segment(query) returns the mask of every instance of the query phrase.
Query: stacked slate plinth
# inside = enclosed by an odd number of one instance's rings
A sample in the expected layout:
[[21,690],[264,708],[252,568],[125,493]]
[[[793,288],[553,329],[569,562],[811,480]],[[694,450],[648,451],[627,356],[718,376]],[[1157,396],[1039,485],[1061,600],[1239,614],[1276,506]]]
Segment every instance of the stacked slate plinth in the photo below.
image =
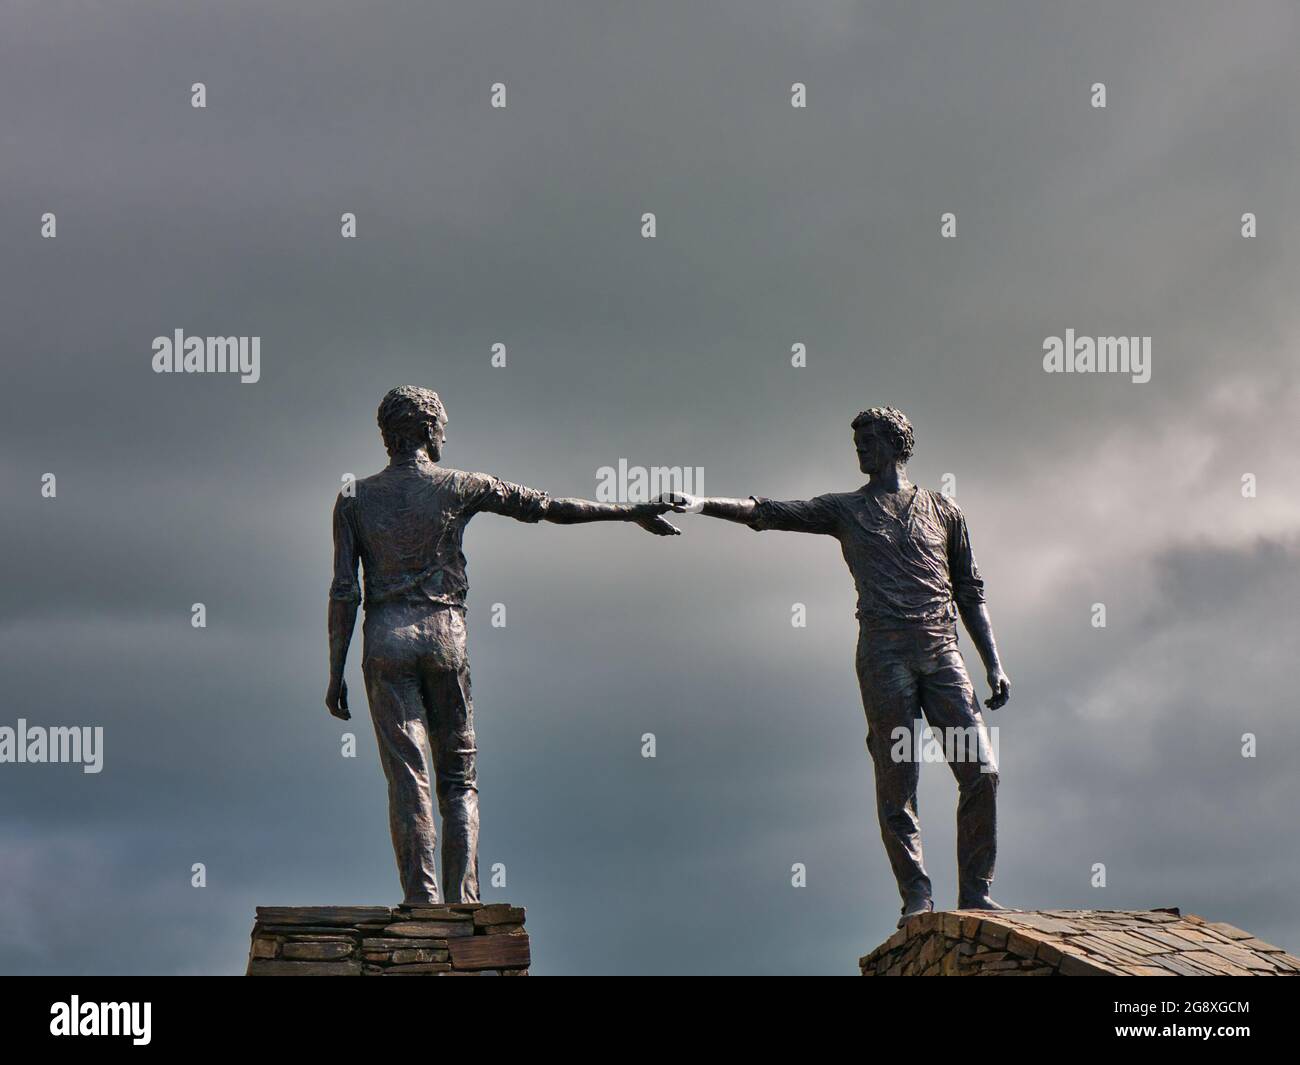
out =
[[527,975],[530,962],[529,937],[524,927],[525,909],[502,904],[469,903],[416,907],[258,907],[246,975],[360,976]]
[[1043,911],[955,911],[918,915],[858,963],[863,975],[1022,976],[1081,975],[1161,976],[1232,976],[1300,975],[1300,959],[1233,926],[1170,909],[1146,911],[1047,910]]

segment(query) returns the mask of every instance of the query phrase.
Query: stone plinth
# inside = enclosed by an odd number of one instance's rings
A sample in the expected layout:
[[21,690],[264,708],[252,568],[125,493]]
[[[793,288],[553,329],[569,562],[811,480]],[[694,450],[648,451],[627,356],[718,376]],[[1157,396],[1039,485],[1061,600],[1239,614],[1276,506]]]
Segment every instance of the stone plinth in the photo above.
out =
[[1042,911],[955,911],[925,914],[915,918],[859,962],[862,975],[1027,976],[1079,975],[1200,976],[1300,975],[1300,959],[1231,925],[1170,909],[1146,911],[1048,910]]
[[525,910],[504,904],[473,903],[420,907],[258,907],[246,975],[295,976],[355,976],[528,975],[530,944],[524,926]]

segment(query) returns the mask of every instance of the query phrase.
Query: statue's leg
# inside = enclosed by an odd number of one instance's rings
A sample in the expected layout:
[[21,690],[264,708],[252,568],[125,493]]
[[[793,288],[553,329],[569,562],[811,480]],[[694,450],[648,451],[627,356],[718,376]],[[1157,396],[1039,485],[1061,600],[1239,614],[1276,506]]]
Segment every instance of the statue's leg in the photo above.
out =
[[479,810],[476,770],[476,750],[469,671],[467,667],[458,671],[431,668],[424,673],[424,696],[430,727],[430,744],[435,768],[437,800],[443,828],[442,863],[444,897],[449,902],[479,902],[478,861]]
[[404,895],[404,903],[414,905],[440,902],[435,867],[436,828],[433,815],[424,707],[418,673],[413,661],[375,657],[363,661],[363,672],[382,765],[388,783],[390,828]]
[[908,743],[908,758],[894,759],[896,728],[912,732],[920,716],[918,689],[909,642],[885,633],[864,631],[858,642],[857,669],[868,726],[867,745],[873,759],[878,817],[884,845],[906,908],[931,897],[932,885],[924,867],[916,794],[920,765]]
[[961,654],[954,642],[928,656],[920,681],[922,704],[931,727],[943,738],[951,769],[958,782],[957,834],[959,905],[987,897],[993,877],[996,854],[996,795],[999,779],[995,753]]

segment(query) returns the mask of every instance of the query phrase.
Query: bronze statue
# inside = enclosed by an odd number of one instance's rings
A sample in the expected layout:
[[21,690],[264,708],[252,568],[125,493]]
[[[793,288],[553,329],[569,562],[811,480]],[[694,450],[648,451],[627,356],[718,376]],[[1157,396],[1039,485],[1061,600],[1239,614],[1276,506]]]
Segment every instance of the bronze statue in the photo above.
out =
[[993,696],[984,703],[990,710],[1003,706],[1009,698],[1009,681],[1001,665],[964,517],[952,500],[909,483],[904,467],[915,447],[912,427],[902,412],[885,406],[861,412],[852,422],[860,469],[871,480],[854,492],[826,494],[807,501],[778,502],[765,499],[695,498],[681,493],[664,497],[678,513],[697,512],[764,530],[773,529],[836,536],[857,588],[860,631],[855,663],[868,725],[867,743],[875,769],[878,816],[884,844],[903,900],[901,926],[909,917],[933,910],[932,886],[923,864],[916,799],[919,765],[915,752],[903,759],[890,748],[899,728],[913,733],[922,711],[934,731],[971,737],[974,756],[948,759],[960,789],[957,813],[959,909],[1002,909],[989,895],[995,862],[997,768],[989,738],[957,642],[956,617],[959,613],[983,661]]
[[438,465],[446,439],[447,414],[436,392],[404,385],[389,392],[380,404],[377,421],[391,461],[383,471],[356,482],[354,493],[340,493],[333,510],[334,570],[328,613],[330,677],[325,703],[333,716],[350,719],[344,665],[362,595],[357,573],[359,560],[364,566],[363,674],[389,795],[390,827],[406,905],[439,903],[429,762],[442,821],[442,895],[446,902],[478,902],[477,843],[479,825],[475,742],[466,641],[466,560],[461,547],[465,526],[477,512],[488,511],[530,523],[574,524],[598,521],[630,521],[659,536],[680,532],[661,516],[670,506],[664,502],[629,505],[551,498],[543,492],[478,473],[469,473]]

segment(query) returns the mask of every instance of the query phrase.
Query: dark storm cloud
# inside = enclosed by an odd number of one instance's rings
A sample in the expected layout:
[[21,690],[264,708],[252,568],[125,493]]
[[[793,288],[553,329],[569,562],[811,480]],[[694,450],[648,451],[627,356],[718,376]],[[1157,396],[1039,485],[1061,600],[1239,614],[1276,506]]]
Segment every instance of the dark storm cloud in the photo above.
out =
[[[892,401],[917,425],[916,480],[956,475],[1016,695],[1000,713],[1005,800],[998,892],[1012,905],[1185,905],[1295,947],[1291,704],[1296,438],[1296,16],[1288,4],[932,5],[718,5],[132,4],[11,4],[0,39],[0,284],[6,294],[3,465],[9,511],[0,616],[7,717],[106,726],[105,771],[0,766],[4,876],[0,968],[10,971],[239,971],[252,905],[385,901],[396,891],[377,763],[353,659],[358,759],[339,758],[339,729],[322,710],[329,507],[341,476],[383,464],[372,412],[384,389],[404,381],[439,388],[451,411],[449,461],[567,494],[591,495],[603,464],[703,465],[708,493],[804,496],[858,484],[847,424],[859,408]],[[539,971],[842,971],[889,930],[897,903],[877,836],[853,661],[852,587],[834,543],[681,519],[687,536],[667,544],[622,527],[528,528],[486,516],[470,525],[471,626],[484,801],[483,863],[507,863],[505,897],[529,906]],[[1154,336],[1152,382],[1043,375],[1041,340],[1064,331]],[[174,331],[263,337],[261,382],[150,373],[151,339]],[[921,803],[941,903],[952,903],[952,786],[943,767],[926,766]],[[144,933],[161,919],[190,931],[165,943]],[[359,239],[338,238],[341,212],[357,212]],[[486,107],[495,80],[508,83],[508,110]],[[958,213],[958,239],[938,238],[941,212]],[[791,82],[808,83],[809,109],[789,108]],[[641,212],[658,214],[658,239],[639,239]],[[1087,106],[1092,82],[1108,83],[1107,110]],[[58,212],[58,239],[38,239],[45,210]],[[1259,238],[1238,236],[1243,211],[1259,214]],[[508,369],[488,366],[493,341],[509,345]],[[1244,731],[1260,736],[1259,759],[1239,757]],[[486,624],[492,602],[508,604],[507,629]],[[208,109],[188,106],[193,81],[208,84]],[[45,471],[59,475],[57,500],[38,498]],[[809,887],[789,887],[791,863],[807,863]],[[659,757],[639,758],[642,732],[657,734]],[[789,626],[794,601],[809,605],[809,628]],[[809,367],[788,366],[793,342],[808,344]],[[1110,887],[1089,887],[1092,863],[1106,863]],[[188,886],[196,861],[208,863],[209,888]],[[210,626],[189,627],[190,604],[202,601]],[[1088,624],[1097,601],[1109,606],[1105,631]],[[1245,472],[1258,475],[1259,498],[1241,498]]]

